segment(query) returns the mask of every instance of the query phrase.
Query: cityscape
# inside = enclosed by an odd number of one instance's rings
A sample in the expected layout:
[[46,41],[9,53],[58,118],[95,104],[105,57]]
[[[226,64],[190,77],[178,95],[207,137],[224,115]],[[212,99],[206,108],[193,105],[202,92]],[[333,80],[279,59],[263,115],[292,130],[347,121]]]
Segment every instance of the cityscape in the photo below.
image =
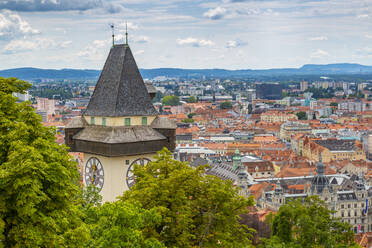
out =
[[[169,45],[169,52],[182,51],[186,57],[182,60],[179,55],[169,56],[170,63],[166,65],[167,55],[154,59],[164,47],[146,46],[146,53],[137,50],[149,43],[150,37],[138,35],[149,17],[146,9],[143,22],[136,23],[136,15],[129,16],[130,21],[111,22],[105,26],[107,39],[102,43],[89,37],[94,45],[86,49],[94,58],[85,63],[75,53],[76,61],[69,63],[62,50],[73,43],[86,42],[87,37],[62,41],[50,50],[34,49],[31,44],[38,35],[43,35],[30,13],[38,14],[43,22],[54,13],[57,21],[67,17],[88,20],[100,15],[114,16],[148,6],[142,1],[68,1],[10,0],[0,4],[0,42],[6,43],[0,70],[0,247],[256,247],[262,248],[307,247],[372,247],[372,66],[368,56],[347,60],[342,48],[338,58],[319,48],[308,61],[303,58],[278,65],[276,58],[282,52],[272,53],[273,61],[266,57],[254,67],[251,60],[238,61],[235,55],[222,62],[200,62],[210,52],[195,50],[212,46],[217,54],[219,40],[205,31],[205,39],[194,38],[176,39],[177,49]],[[316,5],[320,12],[314,14],[314,25],[304,21],[301,25],[319,27],[318,18],[345,20],[344,27],[369,18],[369,2],[365,1],[361,9],[347,2],[342,8],[332,0],[323,1],[334,7],[334,15],[321,12],[328,10],[322,1],[286,1],[282,3],[271,1],[227,1],[215,2],[182,3],[169,1],[177,9],[184,7],[182,18],[168,9],[164,18],[175,25],[168,28],[179,36],[177,22],[197,22],[195,15],[202,16],[208,24],[201,24],[200,29],[210,27],[213,31],[216,20],[232,26],[233,18],[245,16],[254,20],[264,17],[281,20],[297,15],[297,11],[307,14]],[[245,34],[227,42],[226,52],[241,46],[247,56],[253,45],[244,41]],[[11,58],[7,64],[6,56],[17,55],[17,48],[28,49],[29,57],[23,61]],[[61,61],[48,64],[36,57],[46,57],[54,48]],[[340,28],[326,36],[312,37],[311,42],[326,42],[344,29]],[[358,13],[353,20],[344,11],[348,8]],[[153,7],[158,11],[167,9],[155,0]],[[282,8],[297,9],[284,18]],[[159,32],[166,30],[162,19],[155,19],[159,24]],[[205,9],[205,13],[197,13],[195,4]],[[366,36],[363,22],[357,31]],[[54,46],[44,40],[38,45]],[[189,56],[197,58],[195,64],[190,63]],[[76,12],[84,13],[88,16],[79,18]],[[162,37],[170,41],[172,34]]]

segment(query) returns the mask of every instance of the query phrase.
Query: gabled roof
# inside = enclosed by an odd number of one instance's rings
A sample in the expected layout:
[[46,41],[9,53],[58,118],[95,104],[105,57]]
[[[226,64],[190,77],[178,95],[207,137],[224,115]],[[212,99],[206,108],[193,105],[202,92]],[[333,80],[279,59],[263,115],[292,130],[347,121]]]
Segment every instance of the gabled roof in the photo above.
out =
[[157,112],[152,104],[151,98],[147,90],[139,71],[129,46],[122,44],[113,46],[111,49],[92,96],[85,112],[84,115],[91,116],[105,116],[109,117],[130,116],[142,116],[157,115]]

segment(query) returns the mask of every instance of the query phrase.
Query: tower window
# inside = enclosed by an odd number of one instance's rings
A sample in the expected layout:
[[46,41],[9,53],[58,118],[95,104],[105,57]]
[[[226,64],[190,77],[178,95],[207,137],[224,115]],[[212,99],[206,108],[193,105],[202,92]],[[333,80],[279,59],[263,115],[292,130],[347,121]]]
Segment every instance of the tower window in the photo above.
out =
[[94,125],[95,123],[95,119],[96,118],[92,117],[90,119],[90,124]]
[[142,125],[147,125],[147,117],[142,117]]
[[125,126],[131,126],[131,119],[129,118],[125,118]]
[[102,125],[105,126],[106,126],[106,118],[104,116],[102,119]]

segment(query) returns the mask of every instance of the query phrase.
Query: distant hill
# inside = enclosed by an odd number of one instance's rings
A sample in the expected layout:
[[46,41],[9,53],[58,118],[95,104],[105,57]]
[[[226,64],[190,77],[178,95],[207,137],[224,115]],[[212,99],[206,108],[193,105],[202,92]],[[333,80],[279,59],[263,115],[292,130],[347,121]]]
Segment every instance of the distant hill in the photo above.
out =
[[[342,64],[315,65],[311,64],[305,65],[299,68],[268,69],[262,70],[253,70],[249,69],[239,70],[211,69],[188,69],[168,68],[146,69],[140,69],[141,73],[144,78],[152,79],[157,77],[176,78],[199,78],[203,77],[210,78],[244,78],[277,77],[282,77],[320,75],[324,76],[341,75],[372,75],[372,66],[368,66],[357,64],[344,63]],[[5,77],[15,77],[26,80],[49,79],[98,79],[101,70],[65,69],[58,70],[50,69],[26,68],[14,68],[16,69],[0,70],[0,76]]]

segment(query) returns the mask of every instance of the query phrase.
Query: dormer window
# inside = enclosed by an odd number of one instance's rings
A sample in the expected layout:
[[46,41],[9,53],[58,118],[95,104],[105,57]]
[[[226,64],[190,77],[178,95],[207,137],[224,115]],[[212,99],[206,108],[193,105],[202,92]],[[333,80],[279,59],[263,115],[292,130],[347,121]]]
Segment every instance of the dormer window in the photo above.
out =
[[93,125],[95,124],[95,117],[91,117],[90,120],[90,124]]
[[125,123],[125,126],[131,126],[131,119],[130,118],[126,118],[124,119]]
[[142,117],[142,125],[147,125],[147,117]]

